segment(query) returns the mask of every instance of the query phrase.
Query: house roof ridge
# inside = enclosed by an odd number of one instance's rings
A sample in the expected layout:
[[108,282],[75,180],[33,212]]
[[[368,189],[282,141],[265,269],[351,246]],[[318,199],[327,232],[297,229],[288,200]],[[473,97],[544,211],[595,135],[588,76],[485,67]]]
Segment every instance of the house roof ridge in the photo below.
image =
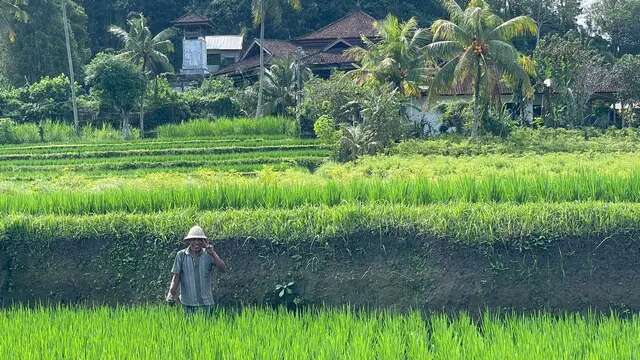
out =
[[314,34],[319,33],[347,19],[356,15],[363,15],[368,18],[369,18],[373,21],[379,21],[366,12],[361,9],[356,9],[326,25],[320,28],[303,35],[292,40],[294,41],[312,39],[314,38],[310,37]]

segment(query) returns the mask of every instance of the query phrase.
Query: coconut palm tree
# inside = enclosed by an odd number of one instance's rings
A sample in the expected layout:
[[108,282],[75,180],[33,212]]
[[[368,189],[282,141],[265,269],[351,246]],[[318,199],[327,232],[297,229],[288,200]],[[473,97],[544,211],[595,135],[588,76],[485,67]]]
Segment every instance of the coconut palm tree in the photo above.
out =
[[450,15],[451,20],[438,20],[432,24],[433,42],[426,47],[426,53],[440,64],[430,86],[430,100],[440,92],[451,90],[452,86],[473,86],[474,110],[472,132],[472,137],[477,136],[480,122],[482,97],[489,100],[499,98],[499,85],[504,78],[511,78],[521,83],[526,92],[531,87],[529,76],[520,62],[521,55],[512,44],[513,39],[523,36],[536,36],[537,26],[534,20],[525,15],[504,21],[494,14],[484,0],[471,0],[464,10],[453,0],[442,0],[444,6]]
[[306,65],[298,63],[294,58],[275,59],[272,65],[265,72],[265,80],[264,89],[266,101],[265,102],[273,112],[279,115],[283,115],[287,113],[287,109],[296,106],[297,97],[302,90],[302,86],[312,75],[311,71]]
[[254,23],[255,25],[260,24],[260,58],[259,81],[258,101],[256,113],[256,117],[259,117],[263,115],[263,103],[264,81],[265,74],[264,57],[264,51],[263,46],[264,42],[265,24],[266,18],[270,17],[277,23],[281,21],[282,13],[282,7],[285,2],[289,4],[294,10],[299,10],[301,7],[301,0],[252,0],[252,11]]
[[[117,56],[128,60],[141,67],[145,81],[145,90],[149,74],[156,76],[162,73],[173,72],[173,68],[167,56],[174,50],[173,45],[170,39],[175,36],[175,31],[170,28],[164,30],[153,36],[147,24],[147,21],[142,13],[131,17],[128,21],[129,31],[113,25],[108,28],[109,32],[119,38],[124,45],[122,51]],[[140,136],[144,137],[144,103],[145,91],[140,99]]]
[[419,28],[415,17],[402,24],[394,15],[389,15],[381,22],[375,22],[374,25],[378,33],[379,41],[363,38],[366,48],[354,47],[346,51],[346,55],[361,63],[350,73],[360,84],[373,80],[392,84],[393,88],[397,89],[406,96],[416,97],[420,96],[420,85],[425,82],[426,58],[423,48],[429,43],[429,34],[427,30]]

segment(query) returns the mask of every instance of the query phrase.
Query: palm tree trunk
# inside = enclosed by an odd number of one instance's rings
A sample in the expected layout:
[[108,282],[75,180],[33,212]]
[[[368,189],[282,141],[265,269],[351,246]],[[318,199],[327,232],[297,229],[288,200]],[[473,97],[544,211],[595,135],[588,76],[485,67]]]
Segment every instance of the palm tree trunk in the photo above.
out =
[[474,114],[472,128],[472,132],[471,134],[472,138],[476,138],[478,134],[480,119],[480,87],[481,69],[478,61],[477,67],[477,71],[474,86]]
[[265,17],[264,0],[260,0],[260,15],[261,19],[260,40],[260,58],[259,81],[258,104],[257,103],[256,117],[260,117],[263,116],[263,102],[264,74],[265,70],[264,63],[264,51],[263,46],[264,42],[265,22]]
[[139,127],[140,129],[140,138],[144,138],[144,103],[146,88],[146,86],[143,86],[143,94],[141,95],[140,102]]
[[143,61],[142,67],[143,87],[142,93],[140,99],[140,109],[139,120],[140,134],[140,138],[144,138],[144,102],[147,88],[147,84],[146,69],[147,62],[146,57]]

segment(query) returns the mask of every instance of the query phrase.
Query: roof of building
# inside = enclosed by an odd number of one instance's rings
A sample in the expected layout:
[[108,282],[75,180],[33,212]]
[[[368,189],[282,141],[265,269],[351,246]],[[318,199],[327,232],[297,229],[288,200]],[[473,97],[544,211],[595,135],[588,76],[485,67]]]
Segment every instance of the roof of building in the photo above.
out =
[[[290,56],[296,52],[297,46],[288,41],[280,40],[276,40],[264,39],[264,49],[268,56],[281,57],[285,57]],[[260,39],[255,39],[251,44],[243,56],[243,58],[248,58],[253,49],[260,46]]]
[[[358,10],[314,32],[293,41],[275,40],[264,40],[264,47],[266,55],[265,62],[270,64],[271,58],[284,58],[294,56],[298,48],[302,47],[306,54],[304,61],[311,66],[338,64],[350,64],[354,62],[342,54],[331,51],[331,46],[339,43],[350,44],[346,39],[359,38],[363,36],[374,37],[378,34],[373,25],[376,20],[362,11]],[[259,63],[255,49],[260,46],[260,39],[255,39],[249,46],[240,61],[223,68],[216,74],[245,73],[258,67]],[[318,48],[317,43],[323,43],[322,48]]]
[[207,50],[232,50],[239,51],[243,49],[243,43],[244,37],[241,35],[225,35],[221,36],[205,36]]
[[190,14],[187,14],[171,22],[175,25],[190,25],[209,24],[209,20],[207,17],[203,16]]
[[377,32],[374,26],[376,19],[363,11],[357,10],[331,23],[320,29],[297,39],[298,40],[317,40],[321,39],[348,38],[359,38],[362,36],[372,37],[377,35]]

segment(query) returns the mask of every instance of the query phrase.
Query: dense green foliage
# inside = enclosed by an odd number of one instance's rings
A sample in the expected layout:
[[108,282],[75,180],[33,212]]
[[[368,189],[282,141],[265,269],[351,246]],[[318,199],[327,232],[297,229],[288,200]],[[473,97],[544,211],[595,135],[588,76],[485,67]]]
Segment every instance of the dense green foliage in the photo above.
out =
[[[451,317],[437,313],[426,317],[416,312],[403,315],[386,312],[357,312],[349,309],[320,311],[295,314],[272,310],[250,309],[237,313],[221,310],[213,318],[199,315],[187,320],[177,309],[154,307],[124,309],[97,308],[93,310],[62,308],[10,309],[0,313],[0,329],[4,335],[0,343],[0,356],[18,359],[56,359],[67,356],[80,357],[155,359],[161,358],[190,359],[196,356],[241,360],[248,359],[379,359],[395,360],[414,359],[523,359],[538,360],[554,358],[633,358],[637,348],[637,333],[640,321],[636,315],[626,319],[614,314],[606,316],[567,314],[555,317],[547,314],[498,316],[486,313],[477,322],[466,314]],[[27,336],[33,343],[18,350],[12,345]]]

